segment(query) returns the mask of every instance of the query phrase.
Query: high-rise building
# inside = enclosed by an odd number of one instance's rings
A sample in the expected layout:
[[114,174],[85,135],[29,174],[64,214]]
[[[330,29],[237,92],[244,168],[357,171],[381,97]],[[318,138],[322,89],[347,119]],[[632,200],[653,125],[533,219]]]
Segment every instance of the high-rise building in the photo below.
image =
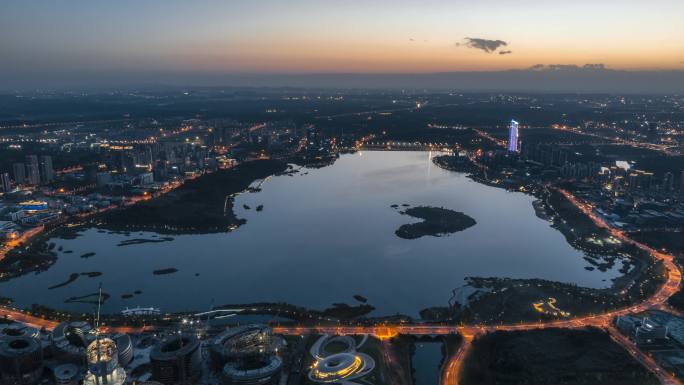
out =
[[510,152],[519,152],[519,124],[516,120],[511,120],[509,127],[509,131],[508,150]]
[[0,182],[3,192],[7,192],[11,191],[10,174],[5,172],[0,175]]
[[38,185],[40,182],[40,176],[38,156],[34,155],[26,155],[26,175],[27,183],[33,185]]
[[26,180],[26,171],[25,164],[23,163],[14,163],[13,166],[13,170],[14,180],[16,184],[24,184]]
[[50,182],[54,180],[54,171],[52,163],[52,158],[48,155],[44,155],[40,157],[40,172],[41,182],[45,184]]
[[123,385],[126,380],[126,374],[124,369],[119,366],[118,350],[115,342],[108,338],[99,338],[99,336],[86,348],[86,357],[88,365],[88,371],[85,376],[83,383],[85,385]]

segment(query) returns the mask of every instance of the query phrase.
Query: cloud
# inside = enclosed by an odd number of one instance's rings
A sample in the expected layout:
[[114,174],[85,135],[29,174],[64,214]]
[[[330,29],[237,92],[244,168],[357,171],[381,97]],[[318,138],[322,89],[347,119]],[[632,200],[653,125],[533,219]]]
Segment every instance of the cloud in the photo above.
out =
[[456,46],[464,45],[469,48],[479,49],[487,53],[491,53],[497,50],[498,48],[503,47],[508,45],[508,43],[504,41],[500,40],[493,40],[478,38],[474,38],[466,37],[463,44],[457,43],[456,42]]
[[547,65],[541,64],[537,64],[530,67],[529,66],[529,70],[536,71],[588,71],[601,71],[608,70],[604,63],[590,63],[580,66],[573,64],[551,64]]
[[510,50],[503,50],[498,52],[500,56],[501,55],[505,55],[510,54],[513,52]]
[[546,67],[546,68],[550,70],[576,70],[580,68],[576,65],[572,64],[551,64]]

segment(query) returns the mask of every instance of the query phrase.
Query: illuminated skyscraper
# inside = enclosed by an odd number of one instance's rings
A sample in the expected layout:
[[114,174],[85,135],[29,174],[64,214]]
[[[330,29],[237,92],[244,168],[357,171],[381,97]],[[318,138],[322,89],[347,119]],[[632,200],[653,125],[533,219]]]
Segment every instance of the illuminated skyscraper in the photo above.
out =
[[509,127],[509,131],[508,152],[519,152],[519,124],[516,120],[511,120]]

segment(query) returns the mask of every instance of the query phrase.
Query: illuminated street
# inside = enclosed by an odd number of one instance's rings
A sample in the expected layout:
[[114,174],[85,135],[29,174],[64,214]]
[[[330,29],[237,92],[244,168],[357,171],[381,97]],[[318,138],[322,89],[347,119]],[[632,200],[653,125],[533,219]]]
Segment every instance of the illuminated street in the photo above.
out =
[[684,385],[684,23],[684,0],[573,1],[277,1],[46,1],[4,0],[2,8],[2,68],[0,80],[0,385],[84,384],[239,385]]

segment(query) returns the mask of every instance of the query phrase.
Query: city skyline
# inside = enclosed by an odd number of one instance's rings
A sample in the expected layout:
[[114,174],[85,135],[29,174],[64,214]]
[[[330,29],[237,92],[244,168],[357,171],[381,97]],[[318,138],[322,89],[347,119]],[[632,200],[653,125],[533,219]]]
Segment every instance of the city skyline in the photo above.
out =
[[5,0],[0,19],[0,384],[165,385],[548,385],[684,385],[684,39],[684,0],[577,0],[570,2],[531,0],[288,0],[121,0],[114,2],[77,0]]

